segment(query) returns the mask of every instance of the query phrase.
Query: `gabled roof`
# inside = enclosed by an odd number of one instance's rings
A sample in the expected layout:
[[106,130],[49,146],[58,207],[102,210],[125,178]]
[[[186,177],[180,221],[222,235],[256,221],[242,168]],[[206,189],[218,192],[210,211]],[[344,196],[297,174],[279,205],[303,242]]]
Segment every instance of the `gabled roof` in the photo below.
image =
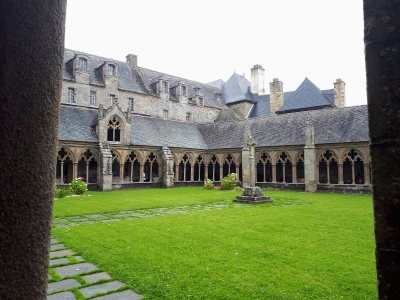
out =
[[241,120],[242,119],[232,108],[228,108],[230,109],[221,110],[215,120],[215,122],[224,122]]
[[251,133],[256,143],[256,147],[275,146],[304,145],[306,121],[309,116],[314,128],[316,144],[344,143],[365,142],[369,141],[367,106],[356,106],[347,108],[333,109],[326,109],[297,112],[289,114],[256,118],[240,121],[197,125],[209,149],[217,149],[238,148],[242,147],[243,139],[247,121],[248,122]]
[[331,100],[331,95],[327,91],[328,96],[306,77],[297,89],[293,93],[289,94],[284,94],[284,103],[277,113],[285,113],[297,111],[306,110],[318,109],[328,107],[335,107]]
[[207,149],[207,147],[195,123],[181,122],[136,115],[132,115],[131,124],[131,145],[156,146],[162,146],[186,148]]
[[250,89],[251,84],[245,77],[238,74],[234,73],[223,86],[225,104],[232,104],[236,102],[248,101],[254,102]]
[[98,111],[97,109],[74,106],[64,104],[60,106],[60,113],[59,124],[58,139],[61,140],[71,141],[92,142],[98,142],[99,140],[97,135],[95,131],[95,126],[97,123],[98,115]]
[[207,83],[208,85],[215,86],[221,89],[222,91],[223,85],[226,83],[221,79],[220,79]]
[[74,81],[72,70],[70,70],[67,63],[71,61],[77,54],[81,54],[89,58],[88,64],[88,68],[90,79],[90,84],[95,85],[104,86],[105,84],[102,77],[100,75],[98,69],[107,61],[111,61],[116,63],[118,67],[118,72],[117,76],[118,82],[118,88],[122,90],[139,93],[147,93],[140,85],[136,78],[132,74],[130,68],[126,62],[116,61],[109,58],[105,58],[72,50],[65,49],[64,58],[63,79],[68,80]]
[[257,117],[268,116],[270,115],[270,95],[262,95],[252,94],[253,99],[257,102],[253,105],[253,106],[249,114],[249,118],[253,118]]
[[217,94],[222,95],[222,90],[217,87],[190,80],[167,74],[152,70],[140,67],[137,68],[146,87],[149,91],[151,90],[150,86],[153,80],[161,76],[166,80],[172,83],[179,81],[188,85],[188,95],[195,94],[194,87],[199,87],[200,89],[199,91],[202,96],[204,96],[204,105],[207,106],[222,109],[226,108],[222,100],[219,100]]

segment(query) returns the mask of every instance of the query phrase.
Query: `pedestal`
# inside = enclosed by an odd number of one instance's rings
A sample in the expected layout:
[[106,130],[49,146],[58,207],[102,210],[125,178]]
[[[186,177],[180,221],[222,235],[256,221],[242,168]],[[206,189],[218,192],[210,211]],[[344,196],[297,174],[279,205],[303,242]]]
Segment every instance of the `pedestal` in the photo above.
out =
[[242,196],[237,196],[235,200],[232,201],[237,202],[251,204],[256,204],[268,202],[272,202],[274,201],[267,196],[264,196],[262,189],[259,187],[246,187],[244,191]]

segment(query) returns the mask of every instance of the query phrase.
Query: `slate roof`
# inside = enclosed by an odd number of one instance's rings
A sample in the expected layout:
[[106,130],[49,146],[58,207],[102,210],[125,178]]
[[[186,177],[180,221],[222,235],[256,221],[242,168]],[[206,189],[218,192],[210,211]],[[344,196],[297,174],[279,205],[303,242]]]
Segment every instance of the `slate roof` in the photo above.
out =
[[241,120],[242,119],[234,110],[230,108],[230,109],[221,110],[215,120],[215,122],[224,122]]
[[94,85],[103,86],[105,85],[104,81],[99,71],[99,67],[101,67],[106,61],[110,61],[114,62],[117,66],[118,70],[117,76],[118,80],[118,88],[122,90],[139,93],[147,93],[141,86],[137,79],[132,73],[129,66],[126,62],[116,61],[112,59],[108,58],[101,57],[72,50],[65,49],[64,56],[64,60],[63,79],[68,80],[74,81],[73,74],[68,63],[78,54],[82,54],[89,57],[88,65],[88,69],[90,77],[90,84]]
[[313,83],[306,77],[300,85],[293,93],[289,94],[284,94],[284,103],[277,113],[286,113],[296,111],[305,110],[318,109],[326,107],[335,107],[333,99],[332,103],[332,92],[330,90],[326,91],[326,94],[322,91]]
[[236,102],[247,101],[254,102],[250,89],[251,83],[245,77],[238,74],[234,73],[223,86],[225,104],[232,104]]
[[209,85],[215,86],[221,89],[222,91],[223,85],[226,83],[221,79],[220,79],[207,83]]
[[264,116],[269,116],[270,114],[270,95],[262,95],[252,94],[253,98],[256,102],[253,106],[249,114],[249,118],[252,118]]
[[[222,90],[218,87],[186,79],[171,75],[148,69],[140,67],[137,68],[140,74],[147,89],[150,91],[152,90],[150,86],[153,80],[161,76],[170,83],[170,88],[174,82],[181,81],[188,85],[188,95],[195,94],[194,87],[200,87],[199,93],[204,97],[204,105],[207,106],[221,109],[225,109],[227,108],[223,102],[222,98]],[[217,94],[221,95],[220,97]]]
[[98,110],[96,109],[75,106],[71,106],[63,104],[60,107],[59,130],[58,137],[59,140],[73,141],[90,142],[100,142],[95,131],[95,125],[97,124],[98,114]]
[[137,115],[132,115],[131,130],[131,145],[162,146],[187,148],[202,149],[207,149],[207,146],[204,141],[202,136],[195,123],[181,122]]
[[306,120],[308,116],[311,118],[315,133],[315,144],[322,144],[356,142],[364,142],[369,141],[369,136],[367,112],[367,106],[356,106],[344,108],[325,109],[292,113],[273,116],[256,118],[240,121],[197,125],[203,138],[209,149],[240,148],[242,146],[246,122],[248,122],[250,127],[251,133],[257,144],[256,147],[271,146],[304,145]]

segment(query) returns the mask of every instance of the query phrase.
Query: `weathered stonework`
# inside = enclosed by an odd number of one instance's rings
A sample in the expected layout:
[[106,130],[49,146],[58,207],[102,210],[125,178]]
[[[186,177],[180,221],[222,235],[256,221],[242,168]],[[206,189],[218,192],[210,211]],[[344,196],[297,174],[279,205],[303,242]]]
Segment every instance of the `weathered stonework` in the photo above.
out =
[[249,102],[244,102],[236,103],[229,106],[238,114],[238,115],[244,119],[248,117],[250,111],[253,106],[253,103]]
[[334,84],[334,94],[335,104],[337,108],[342,108],[346,106],[345,87],[345,82],[338,78]]
[[279,81],[279,79],[278,78],[274,78],[273,82],[270,83],[270,109],[271,115],[276,115],[276,111],[283,105],[284,101],[283,86],[283,82]]

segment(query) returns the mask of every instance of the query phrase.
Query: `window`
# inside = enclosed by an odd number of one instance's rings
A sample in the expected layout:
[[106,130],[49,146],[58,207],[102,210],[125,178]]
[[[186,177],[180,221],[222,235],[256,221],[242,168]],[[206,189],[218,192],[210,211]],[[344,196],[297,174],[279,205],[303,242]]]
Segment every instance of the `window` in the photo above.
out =
[[163,119],[168,119],[168,110],[163,110]]
[[181,86],[181,95],[186,96],[187,92],[187,90],[186,86]]
[[191,119],[191,113],[186,113],[186,121],[190,121]]
[[75,103],[75,89],[73,88],[68,88],[68,103]]
[[96,104],[96,92],[92,91],[90,91],[90,99],[89,104],[93,106],[97,105]]
[[111,101],[111,105],[115,104],[118,100],[117,96],[114,94],[109,94],[109,96]]
[[133,111],[134,106],[133,102],[133,98],[128,98],[128,107],[130,111]]
[[204,104],[204,99],[200,97],[198,99],[198,106],[201,106],[201,108]]
[[121,132],[121,126],[122,124],[119,118],[115,116],[111,118],[108,125],[107,140],[110,141],[120,142]]
[[164,81],[162,81],[161,91],[167,92],[168,90],[168,82]]
[[115,65],[109,64],[108,67],[108,75],[113,76],[115,76]]
[[87,59],[83,58],[80,57],[79,60],[79,69],[83,70],[87,70]]

